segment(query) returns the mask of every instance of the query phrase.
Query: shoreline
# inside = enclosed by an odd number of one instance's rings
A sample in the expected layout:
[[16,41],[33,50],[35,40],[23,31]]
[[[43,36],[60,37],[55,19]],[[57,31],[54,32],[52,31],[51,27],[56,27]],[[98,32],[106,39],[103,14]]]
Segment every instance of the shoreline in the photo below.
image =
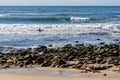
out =
[[[46,80],[50,80],[50,79],[54,80],[58,79],[56,80],[62,80],[60,79],[65,80],[74,80],[72,79],[77,80],[95,80],[93,79],[102,80],[108,80],[110,79],[115,80],[119,80],[120,76],[119,75],[120,73],[119,73],[108,71],[107,70],[100,73],[79,73],[78,70],[70,69],[72,70],[68,69],[64,69],[64,70],[63,73],[66,72],[66,71],[70,71],[70,73],[73,72],[71,73],[75,73],[79,75],[80,76],[71,76],[61,75],[62,73],[60,73],[59,75],[49,74],[44,73],[46,74],[42,73],[44,74],[39,73],[39,75],[34,75],[36,74],[31,75],[28,73],[26,76],[24,72],[24,74],[20,74],[19,72],[14,73],[16,72],[12,73],[4,73],[0,74],[1,79],[4,80],[9,80],[7,79],[12,80],[40,80],[38,79]],[[57,69],[48,67],[50,68],[45,68],[41,67],[43,68],[39,67],[41,68],[33,68],[38,71],[40,70],[41,72],[41,70],[44,71],[49,71],[46,73],[50,73],[51,71],[51,73],[59,70],[63,70],[63,69]],[[107,74],[106,76],[103,74]],[[29,73],[30,71],[28,70]],[[22,68],[21,69],[22,71]]]

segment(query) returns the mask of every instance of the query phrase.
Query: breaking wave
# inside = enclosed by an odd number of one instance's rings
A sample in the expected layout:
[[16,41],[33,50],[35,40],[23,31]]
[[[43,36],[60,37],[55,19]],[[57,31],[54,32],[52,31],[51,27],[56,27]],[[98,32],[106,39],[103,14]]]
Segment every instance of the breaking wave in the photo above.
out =
[[[9,17],[8,19],[8,15],[0,15],[0,17],[4,17],[4,19],[10,20],[13,21],[75,21],[73,22],[77,21],[75,22],[86,21],[94,21],[99,20],[101,19],[95,18],[91,18],[77,17],[40,17],[36,18],[38,17],[34,18],[20,17]],[[6,16],[7,17],[5,17],[5,16]]]
[[10,15],[8,14],[0,14],[0,17],[8,17]]
[[[100,23],[96,24],[98,23],[94,24],[38,24],[40,25],[36,24],[0,24],[0,34],[39,34],[43,35],[44,34],[49,35],[47,34],[56,35],[67,35],[65,34],[69,35],[68,34],[74,35],[87,34],[96,34],[101,35],[106,34],[110,35],[119,36],[120,38],[120,24],[115,24],[105,23],[101,24],[103,23],[99,24]],[[38,31],[40,28],[41,32]]]

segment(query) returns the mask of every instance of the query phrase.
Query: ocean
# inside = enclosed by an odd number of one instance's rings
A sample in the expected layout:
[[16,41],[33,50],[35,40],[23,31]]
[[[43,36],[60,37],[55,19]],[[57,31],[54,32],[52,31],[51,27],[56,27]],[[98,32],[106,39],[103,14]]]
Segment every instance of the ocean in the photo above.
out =
[[99,44],[100,42],[104,42],[107,44],[112,43],[116,43],[116,41],[120,40],[120,6],[0,6],[0,46],[6,46],[21,47],[25,47],[37,45],[46,45],[51,44],[55,46],[58,46],[66,44],[73,43],[77,42],[85,44]]

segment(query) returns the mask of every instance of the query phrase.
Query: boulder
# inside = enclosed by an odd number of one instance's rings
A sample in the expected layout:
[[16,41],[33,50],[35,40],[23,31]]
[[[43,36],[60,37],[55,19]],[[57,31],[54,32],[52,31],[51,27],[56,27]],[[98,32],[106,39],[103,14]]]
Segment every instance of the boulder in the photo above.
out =
[[35,62],[38,64],[42,64],[44,62],[44,58],[42,57],[38,57]]
[[50,61],[44,61],[41,65],[42,67],[46,67],[51,66],[52,62]]

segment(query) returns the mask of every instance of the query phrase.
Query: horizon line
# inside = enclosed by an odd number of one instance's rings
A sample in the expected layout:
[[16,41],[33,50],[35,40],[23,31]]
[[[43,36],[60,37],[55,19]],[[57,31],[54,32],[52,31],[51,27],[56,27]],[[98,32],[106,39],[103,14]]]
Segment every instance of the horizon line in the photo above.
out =
[[20,5],[22,4],[16,5],[12,4],[8,5],[2,4],[4,5],[0,5],[1,6],[120,6],[120,5],[70,5],[72,4],[64,5],[49,5],[45,4],[41,5],[36,5],[32,4],[26,5]]

